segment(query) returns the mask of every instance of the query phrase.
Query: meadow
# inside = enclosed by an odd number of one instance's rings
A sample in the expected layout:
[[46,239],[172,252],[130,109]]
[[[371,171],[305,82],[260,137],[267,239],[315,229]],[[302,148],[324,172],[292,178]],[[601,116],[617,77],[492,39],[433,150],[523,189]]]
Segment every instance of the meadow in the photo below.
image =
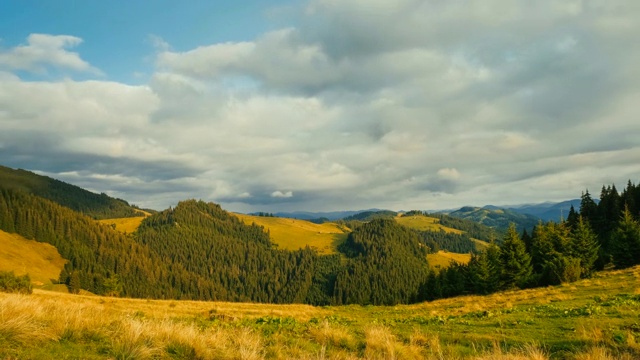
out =
[[467,296],[411,305],[318,307],[311,306],[131,299],[66,294],[39,290],[30,295],[0,293],[0,358],[9,359],[476,359],[575,359],[580,360],[637,359],[640,355],[640,266],[626,270],[598,273],[594,278],[560,286],[498,293],[487,296]]
[[243,221],[247,225],[255,224],[264,227],[265,231],[269,231],[272,242],[276,244],[280,249],[291,250],[303,249],[307,246],[314,249],[320,254],[332,254],[337,252],[336,247],[346,240],[350,229],[343,227],[331,222],[321,224],[317,224],[304,220],[274,217],[267,217],[239,214],[234,214]]

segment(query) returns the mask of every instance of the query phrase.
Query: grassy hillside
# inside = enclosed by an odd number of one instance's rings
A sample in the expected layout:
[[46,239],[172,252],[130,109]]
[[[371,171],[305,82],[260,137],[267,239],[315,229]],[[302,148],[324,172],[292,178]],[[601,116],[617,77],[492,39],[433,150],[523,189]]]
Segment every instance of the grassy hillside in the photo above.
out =
[[95,359],[365,359],[491,359],[514,360],[579,359],[590,360],[637,359],[640,355],[638,316],[640,305],[640,267],[627,270],[601,273],[594,278],[567,285],[529,290],[498,293],[488,296],[469,296],[418,304],[388,307],[370,306],[319,307],[301,305],[281,305],[123,299],[62,294],[36,290],[33,295],[0,294],[0,358],[27,358],[50,359],[72,358]]
[[438,251],[438,252],[427,255],[427,259],[431,267],[437,271],[446,268],[451,265],[452,262],[455,262],[463,264],[467,264],[471,258],[471,254],[461,254],[443,251]]
[[419,215],[413,216],[399,216],[394,219],[401,225],[421,231],[444,231],[448,233],[462,234],[463,231],[444,226],[440,224],[440,220],[432,217],[425,216]]
[[269,231],[271,239],[280,249],[293,250],[303,249],[304,247],[308,246],[317,250],[319,254],[331,254],[336,253],[336,249],[338,245],[346,240],[349,229],[340,227],[334,223],[329,223],[317,224],[304,220],[286,218],[270,217],[264,217],[240,214],[234,214],[239,218],[247,225],[254,223],[257,225],[262,226]]
[[38,287],[52,288],[55,281],[56,283],[67,260],[62,258],[55,247],[49,244],[37,242],[33,240],[24,239],[21,235],[6,233],[0,229],[0,271],[12,271],[17,275],[29,274],[33,284]]
[[121,218],[105,219],[99,220],[100,223],[112,226],[118,231],[122,233],[132,233],[136,231],[142,222],[146,217],[151,216],[151,213],[140,210],[145,215],[143,216],[129,217]]

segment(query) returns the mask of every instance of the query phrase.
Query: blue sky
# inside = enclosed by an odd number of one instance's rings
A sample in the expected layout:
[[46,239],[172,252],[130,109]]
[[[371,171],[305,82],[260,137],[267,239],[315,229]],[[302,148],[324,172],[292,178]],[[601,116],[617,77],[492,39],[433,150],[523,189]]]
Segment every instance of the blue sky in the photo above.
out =
[[[275,1],[191,1],[187,4],[175,1],[126,1],[122,0],[108,1],[4,1],[0,6],[0,47],[10,48],[24,43],[30,33],[58,34],[71,34],[84,40],[75,50],[82,53],[82,58],[103,72],[108,79],[130,83],[138,83],[147,80],[142,74],[150,75],[153,70],[153,55],[157,38],[164,41],[177,51],[182,51],[213,43],[233,41],[249,41],[284,21],[291,21],[286,15],[296,8],[296,2],[291,0]],[[64,74],[80,78],[80,74]]]
[[586,188],[595,194],[604,183],[622,186],[629,180],[640,181],[640,49],[636,43],[640,28],[640,3],[633,0],[540,0],[448,0],[290,0],[277,2],[9,1],[0,3],[0,165],[30,170],[159,210],[191,197],[216,202],[234,211],[349,210],[373,208],[406,209],[441,209],[470,205],[531,203],[576,198]]

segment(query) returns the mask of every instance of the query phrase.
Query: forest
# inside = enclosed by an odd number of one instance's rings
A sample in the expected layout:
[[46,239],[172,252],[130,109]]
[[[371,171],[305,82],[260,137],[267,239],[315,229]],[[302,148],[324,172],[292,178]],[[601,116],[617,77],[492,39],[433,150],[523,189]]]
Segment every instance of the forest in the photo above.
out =
[[[358,225],[332,255],[320,255],[310,248],[294,251],[280,250],[271,243],[268,231],[257,225],[246,225],[216,204],[193,200],[182,201],[177,206],[148,216],[135,233],[122,234],[84,214],[20,188],[8,187],[0,189],[0,229],[53,245],[68,262],[58,280],[68,286],[71,292],[86,290],[96,294],[142,298],[211,300],[271,303],[303,303],[317,305],[363,304],[386,305],[417,302],[466,294],[486,294],[501,290],[552,285],[590,277],[596,271],[611,267],[624,268],[640,263],[640,187],[630,181],[620,194],[614,186],[603,187],[597,204],[587,190],[583,194],[580,208],[571,210],[565,221],[541,223],[520,233],[512,226],[482,251],[475,251],[470,236],[491,237],[491,233],[457,219],[441,216],[440,221],[467,231],[464,235],[418,231],[407,228],[388,218],[374,218]],[[440,245],[461,252],[474,252],[469,264],[457,264],[438,272],[430,268],[426,258],[428,252],[437,250]]]

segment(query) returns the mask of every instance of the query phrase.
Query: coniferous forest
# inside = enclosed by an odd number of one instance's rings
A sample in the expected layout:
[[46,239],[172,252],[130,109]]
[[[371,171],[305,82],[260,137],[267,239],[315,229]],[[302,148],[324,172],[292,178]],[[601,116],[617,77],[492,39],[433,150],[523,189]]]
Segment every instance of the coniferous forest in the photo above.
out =
[[[469,264],[456,264],[437,272],[429,267],[425,254],[443,245],[466,253],[474,250],[469,235],[421,232],[401,226],[393,219],[377,218],[360,224],[338,248],[338,254],[320,255],[311,248],[294,251],[280,250],[272,244],[268,232],[260,226],[245,224],[216,204],[193,200],[183,201],[176,206],[147,217],[134,234],[122,234],[82,213],[16,186],[0,186],[0,229],[53,245],[68,262],[59,278],[73,293],[83,289],[98,294],[145,298],[190,299],[273,303],[344,304],[389,304],[408,303],[466,294],[485,294],[501,290],[552,285],[589,277],[596,271],[611,267],[624,268],[640,263],[640,187],[630,182],[620,194],[614,185],[603,187],[597,203],[586,190],[579,209],[572,209],[566,220],[539,224],[532,229],[519,233],[513,225],[486,249],[473,254]],[[482,229],[469,227],[475,234],[486,236]],[[456,222],[442,216],[441,221]]]

